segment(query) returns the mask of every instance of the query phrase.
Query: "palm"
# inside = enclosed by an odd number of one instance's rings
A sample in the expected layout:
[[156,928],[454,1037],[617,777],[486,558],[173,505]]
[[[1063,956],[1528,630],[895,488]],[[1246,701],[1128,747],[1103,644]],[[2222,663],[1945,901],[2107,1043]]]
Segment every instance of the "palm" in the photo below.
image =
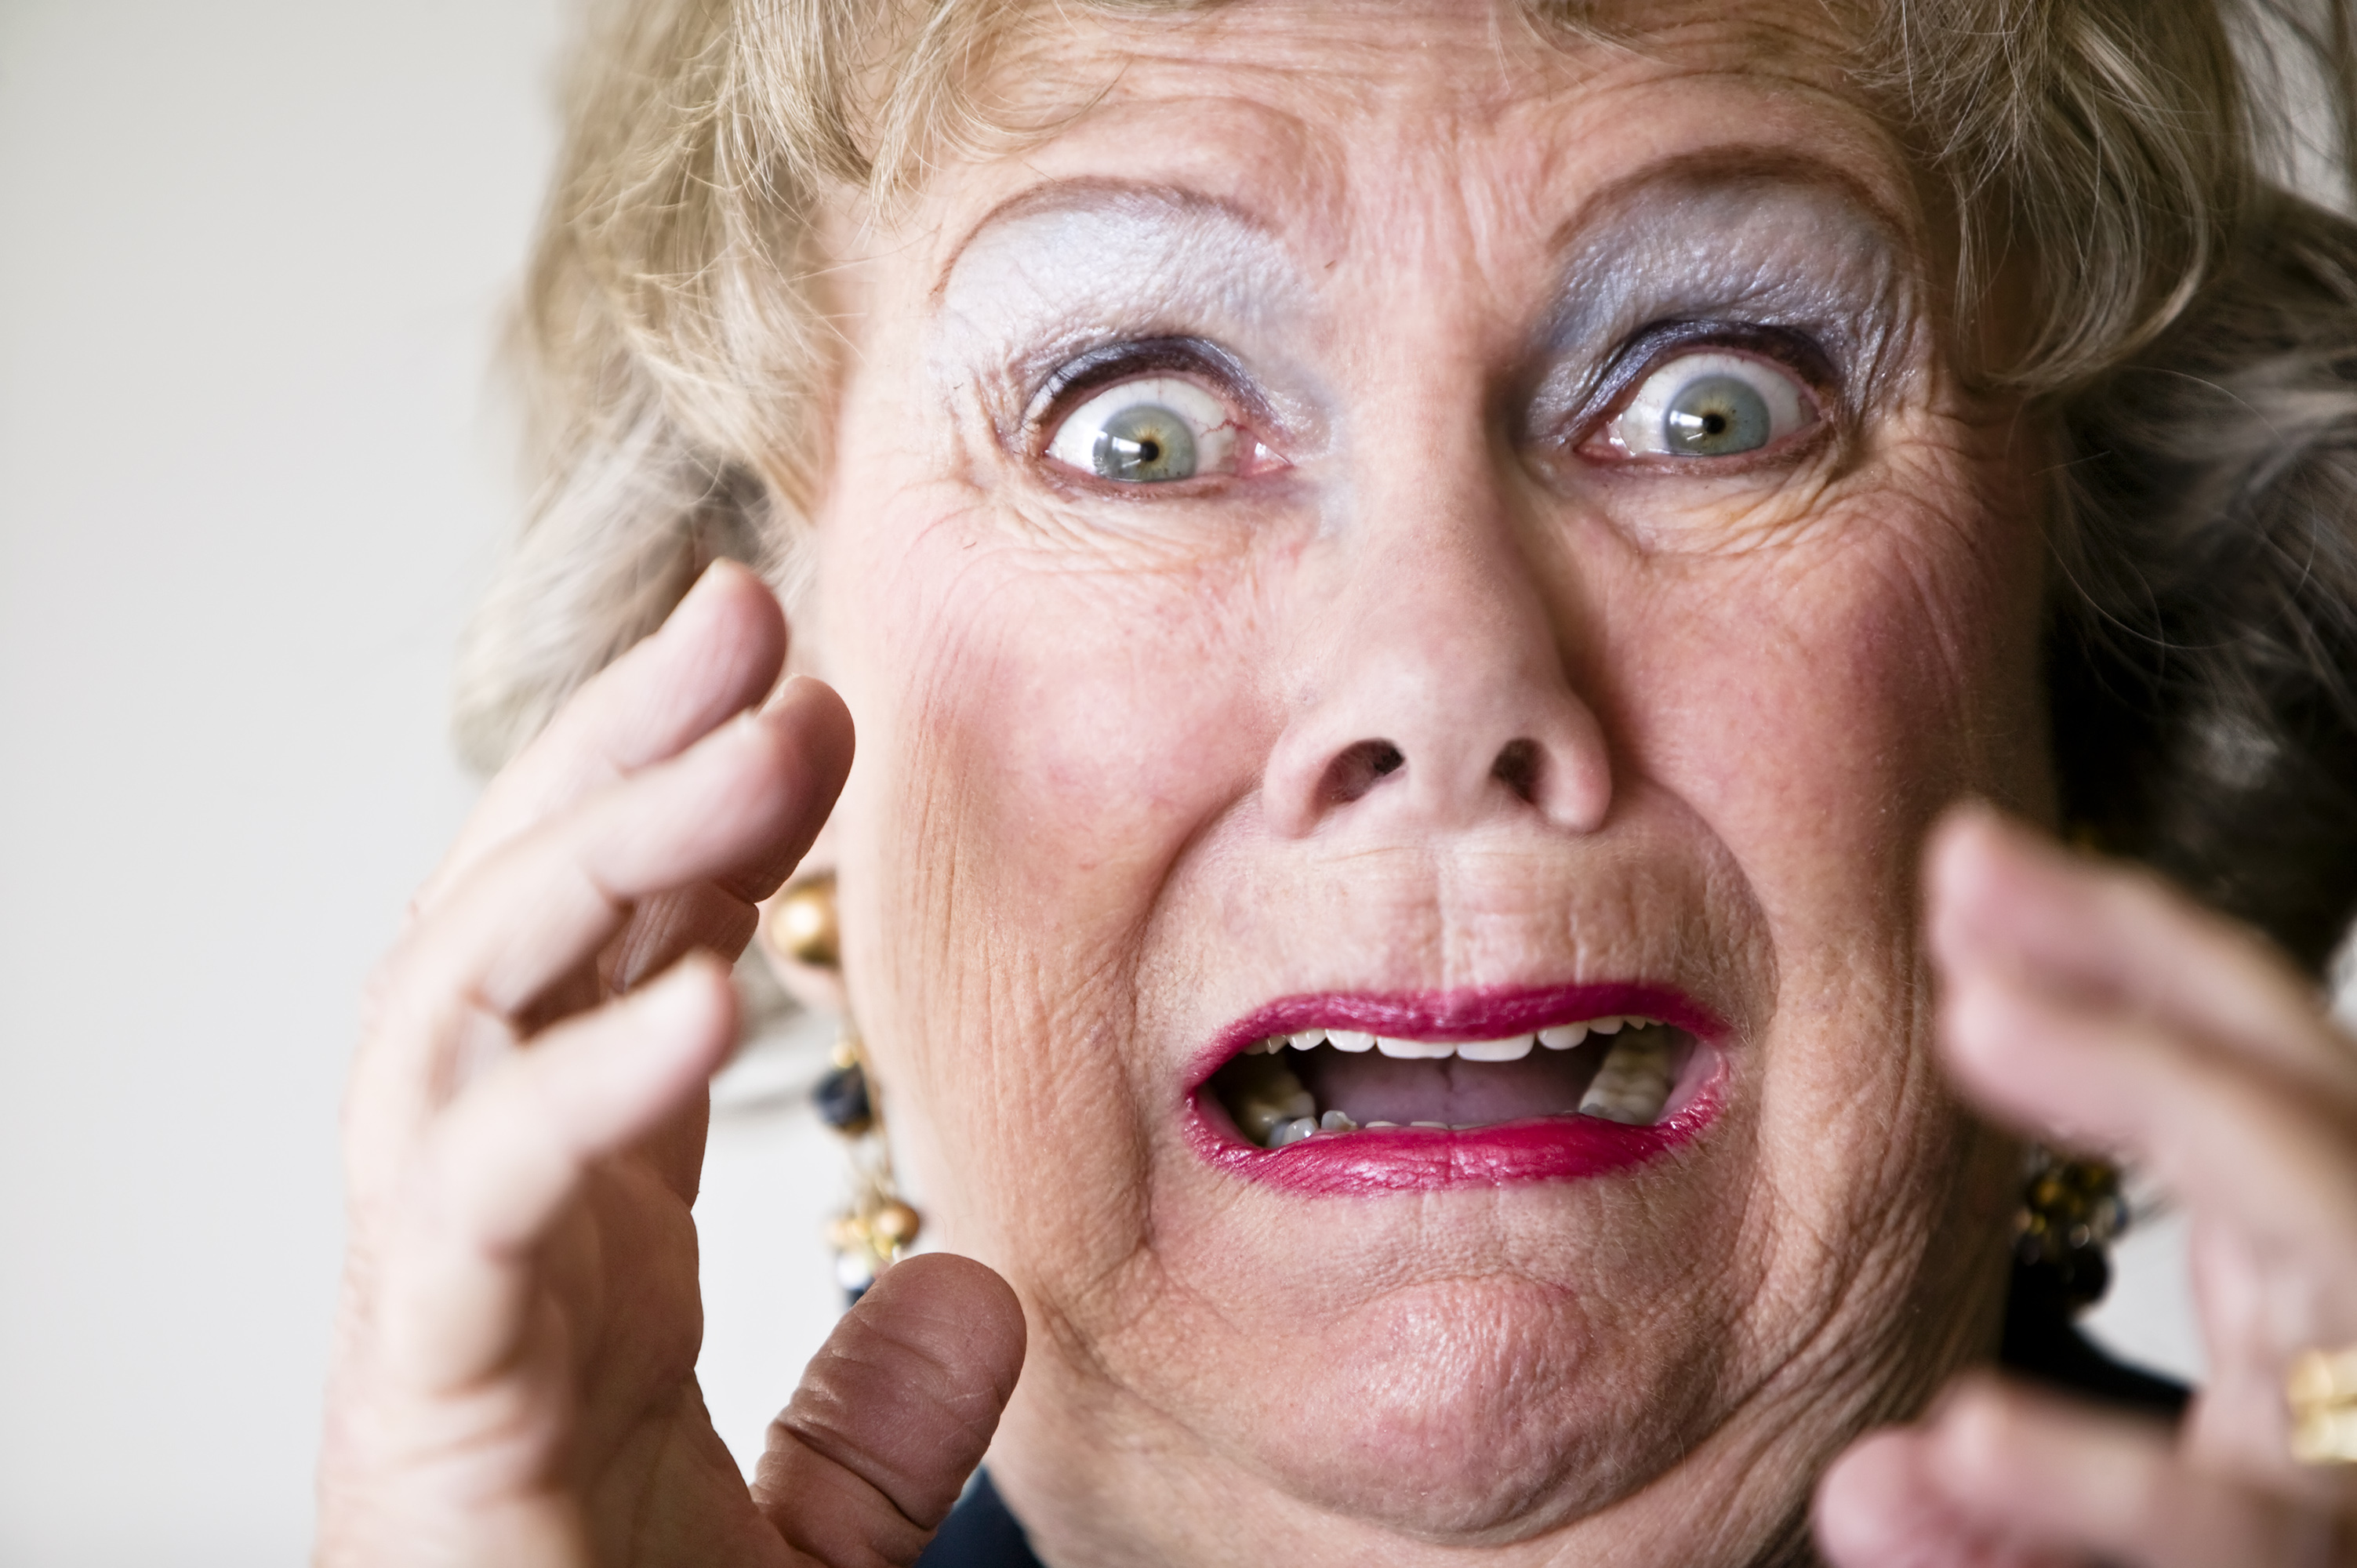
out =
[[[765,1564],[788,1561],[781,1541],[756,1508],[737,1466],[711,1423],[693,1373],[702,1335],[696,1237],[689,1208],[694,1191],[676,1188],[656,1159],[642,1152],[597,1171],[553,1241],[544,1269],[544,1311],[533,1315],[568,1353],[561,1359],[524,1353],[519,1362],[554,1369],[526,1398],[549,1412],[572,1411],[567,1452],[533,1455],[533,1466],[578,1499],[597,1563],[619,1564]],[[701,1152],[700,1114],[692,1139]]]

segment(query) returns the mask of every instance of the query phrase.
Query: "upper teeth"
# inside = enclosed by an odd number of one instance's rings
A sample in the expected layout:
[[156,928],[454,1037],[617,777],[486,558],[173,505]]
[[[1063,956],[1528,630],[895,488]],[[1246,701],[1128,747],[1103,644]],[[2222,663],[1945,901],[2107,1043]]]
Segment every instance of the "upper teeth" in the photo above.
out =
[[[1477,1062],[1503,1062],[1525,1058],[1535,1046],[1567,1051],[1591,1033],[1615,1036],[1597,1065],[1574,1113],[1637,1125],[1658,1122],[1674,1089],[1674,1034],[1653,1020],[1630,1015],[1608,1017],[1486,1041],[1433,1042],[1318,1028],[1263,1038],[1244,1053],[1254,1061],[1232,1064],[1239,1076],[1223,1093],[1239,1127],[1253,1141],[1273,1150],[1318,1134],[1358,1132],[1361,1124],[1339,1108],[1321,1106],[1289,1063],[1279,1059],[1288,1048],[1311,1049],[1323,1043],[1356,1050],[1376,1048],[1388,1057],[1415,1059],[1458,1058]],[[1390,1121],[1375,1120],[1364,1124],[1372,1129],[1394,1126]],[[1448,1124],[1415,1120],[1415,1127],[1441,1127]]]
[[1626,1026],[1639,1030],[1659,1026],[1657,1020],[1637,1015],[1607,1015],[1581,1022],[1550,1026],[1533,1033],[1481,1041],[1433,1041],[1376,1035],[1347,1029],[1312,1028],[1264,1037],[1246,1050],[1275,1055],[1289,1048],[1306,1050],[1326,1044],[1349,1053],[1375,1049],[1384,1056],[1407,1059],[1435,1059],[1453,1057],[1478,1062],[1512,1061],[1527,1057],[1534,1044],[1553,1051],[1577,1047],[1590,1033],[1611,1036]]

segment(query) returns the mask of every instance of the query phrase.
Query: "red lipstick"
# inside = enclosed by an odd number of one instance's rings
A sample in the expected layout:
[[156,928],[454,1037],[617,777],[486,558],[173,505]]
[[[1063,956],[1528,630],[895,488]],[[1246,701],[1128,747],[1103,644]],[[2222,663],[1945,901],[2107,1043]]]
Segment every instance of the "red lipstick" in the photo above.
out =
[[[1387,993],[1330,993],[1282,998],[1230,1025],[1197,1058],[1188,1091],[1185,1122],[1188,1141],[1206,1162],[1231,1174],[1303,1194],[1345,1196],[1579,1179],[1634,1167],[1692,1141],[1714,1122],[1722,1106],[1727,1026],[1708,1010],[1672,989],[1637,982],[1560,987]],[[1550,1114],[1475,1127],[1371,1127],[1309,1137],[1266,1149],[1244,1138],[1208,1084],[1213,1073],[1259,1040],[1313,1028],[1354,1030],[1389,1037],[1438,1042],[1494,1040],[1601,1017],[1631,1015],[1656,1020],[1689,1035],[1695,1046],[1665,1114],[1651,1125],[1629,1125],[1591,1115]]]

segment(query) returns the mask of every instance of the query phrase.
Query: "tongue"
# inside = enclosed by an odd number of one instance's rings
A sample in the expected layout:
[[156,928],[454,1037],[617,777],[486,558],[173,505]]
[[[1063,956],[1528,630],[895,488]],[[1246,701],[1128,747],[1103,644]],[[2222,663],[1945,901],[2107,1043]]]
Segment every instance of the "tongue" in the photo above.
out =
[[1322,1049],[1296,1055],[1295,1069],[1321,1108],[1340,1110],[1361,1126],[1379,1121],[1407,1124],[1422,1121],[1464,1126],[1576,1112],[1598,1064],[1593,1051],[1535,1051],[1519,1061],[1479,1064],[1457,1058],[1398,1059],[1371,1052],[1349,1053]]

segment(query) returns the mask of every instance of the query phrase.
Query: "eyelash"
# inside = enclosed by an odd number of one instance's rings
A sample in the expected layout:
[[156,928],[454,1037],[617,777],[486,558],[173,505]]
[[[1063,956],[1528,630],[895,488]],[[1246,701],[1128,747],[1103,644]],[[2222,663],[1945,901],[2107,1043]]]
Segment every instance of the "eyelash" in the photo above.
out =
[[[1653,324],[1633,335],[1607,367],[1576,414],[1555,425],[1558,434],[1547,444],[1591,464],[1641,465],[1653,467],[1699,466],[1718,473],[1738,465],[1786,459],[1811,446],[1837,424],[1839,381],[1829,356],[1811,335],[1794,329],[1738,321],[1677,321]],[[1698,456],[1665,458],[1625,453],[1606,456],[1596,448],[1654,376],[1684,359],[1706,354],[1762,362],[1790,377],[1803,392],[1815,422],[1800,444],[1785,441],[1763,451],[1716,457]]]
[[1160,338],[1118,342],[1091,349],[1060,363],[1042,381],[1031,398],[1024,424],[1029,445],[1042,449],[1057,425],[1092,395],[1128,381],[1161,374],[1185,377],[1214,386],[1222,400],[1237,405],[1239,413],[1256,413],[1249,400],[1240,395],[1246,380],[1232,357],[1209,343],[1190,338]]
[[1194,338],[1168,338],[1114,343],[1062,362],[1032,397],[1023,441],[1035,460],[1057,474],[1117,494],[1134,496],[1142,489],[1163,489],[1088,471],[1088,466],[1054,451],[1067,424],[1100,397],[1134,384],[1159,381],[1182,382],[1222,410],[1225,416],[1215,428],[1225,433],[1225,446],[1243,447],[1241,468],[1189,476],[1178,481],[1178,493],[1192,492],[1199,487],[1189,480],[1250,478],[1286,465],[1258,438],[1273,422],[1249,390],[1251,381],[1232,356],[1214,344]]
[[[1545,445],[1590,465],[1623,465],[1654,468],[1699,467],[1709,472],[1794,457],[1835,424],[1836,382],[1830,360],[1813,337],[1792,329],[1746,322],[1680,321],[1653,324],[1631,337],[1581,403],[1583,411],[1559,423]],[[1726,455],[1662,456],[1598,448],[1654,376],[1685,358],[1712,355],[1764,362],[1790,377],[1805,394],[1806,410],[1814,418],[1800,440],[1780,439],[1764,449]],[[1265,413],[1246,392],[1250,381],[1230,353],[1200,338],[1171,338],[1114,342],[1060,362],[1039,384],[1025,419],[1023,442],[1036,462],[1050,464],[1049,449],[1063,424],[1097,394],[1159,374],[1192,381],[1229,409],[1232,424],[1259,450],[1257,433],[1268,427]],[[1075,470],[1074,478],[1126,492],[1138,489]],[[1059,473],[1073,466],[1056,461]]]

